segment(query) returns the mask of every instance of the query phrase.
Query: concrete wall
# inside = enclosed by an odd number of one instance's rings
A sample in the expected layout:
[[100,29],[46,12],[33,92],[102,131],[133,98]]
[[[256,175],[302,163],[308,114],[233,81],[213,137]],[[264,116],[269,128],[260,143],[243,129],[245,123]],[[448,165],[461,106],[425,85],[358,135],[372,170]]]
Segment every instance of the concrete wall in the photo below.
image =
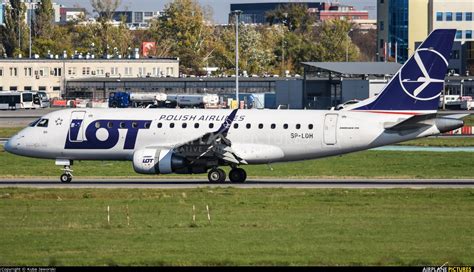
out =
[[276,106],[283,105],[287,105],[291,109],[302,109],[304,104],[303,97],[303,80],[289,80],[287,81],[276,81],[275,90],[276,88]]

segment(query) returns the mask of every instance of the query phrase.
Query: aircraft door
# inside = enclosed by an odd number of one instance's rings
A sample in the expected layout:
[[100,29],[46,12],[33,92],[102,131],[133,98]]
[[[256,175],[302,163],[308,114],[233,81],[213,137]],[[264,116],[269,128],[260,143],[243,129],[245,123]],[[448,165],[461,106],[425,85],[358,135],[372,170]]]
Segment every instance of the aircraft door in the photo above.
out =
[[336,145],[337,141],[337,128],[338,114],[327,114],[325,115],[324,128],[324,143],[327,145]]
[[85,127],[84,120],[86,111],[73,111],[71,114],[71,118],[69,130],[69,134],[68,132],[70,142],[81,142],[85,140]]

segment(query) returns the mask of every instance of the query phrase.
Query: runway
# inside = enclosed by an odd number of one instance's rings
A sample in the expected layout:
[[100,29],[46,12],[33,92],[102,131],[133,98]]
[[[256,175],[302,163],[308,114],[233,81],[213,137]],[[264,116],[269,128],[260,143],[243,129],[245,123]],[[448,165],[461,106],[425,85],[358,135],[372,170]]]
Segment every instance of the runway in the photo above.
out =
[[234,184],[229,182],[217,184],[212,184],[203,179],[139,179],[101,179],[97,180],[76,178],[70,184],[60,183],[58,179],[51,179],[6,179],[0,180],[0,188],[12,187],[51,188],[69,188],[73,189],[86,188],[100,188],[105,189],[126,188],[171,189],[186,189],[208,187],[217,187],[254,188],[306,188],[321,189],[325,188],[367,189],[377,189],[410,188],[418,189],[427,188],[474,188],[474,179],[303,179],[251,179],[243,184]]

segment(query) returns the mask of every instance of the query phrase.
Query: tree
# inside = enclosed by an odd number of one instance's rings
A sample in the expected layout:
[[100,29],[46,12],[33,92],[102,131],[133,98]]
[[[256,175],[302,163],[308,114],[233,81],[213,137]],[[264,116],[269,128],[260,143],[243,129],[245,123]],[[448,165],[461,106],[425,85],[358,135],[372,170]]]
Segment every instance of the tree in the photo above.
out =
[[102,25],[98,34],[102,40],[101,44],[100,51],[106,53],[104,54],[109,54],[110,45],[109,44],[109,35],[110,23],[114,13],[120,4],[120,0],[90,0],[91,5],[93,8],[94,12],[98,13],[98,22]]
[[211,32],[211,26],[205,22],[210,19],[205,16],[210,13],[206,13],[196,0],[173,0],[164,8],[164,14],[150,29],[149,36],[154,38],[160,44],[171,45],[170,52],[180,57],[181,70],[185,73],[193,73],[197,74],[203,72],[200,71],[205,64],[211,50],[209,45]]
[[6,53],[8,57],[18,56],[20,54],[24,54],[25,50],[27,46],[27,38],[29,34],[28,29],[25,23],[25,13],[26,7],[24,3],[20,0],[10,0],[10,4],[5,5],[4,20],[4,25],[0,27],[0,36],[1,42]]
[[377,43],[377,34],[375,29],[371,29],[364,31],[356,28],[353,32],[352,39],[353,43],[359,48],[360,52],[360,61],[376,61]]
[[333,62],[342,61],[346,61],[346,56],[347,52],[349,61],[358,60],[359,56],[359,49],[353,44],[349,34],[353,26],[348,21],[335,19],[336,20],[329,20],[322,23],[319,27],[315,28],[313,34],[317,42],[315,47],[316,53],[316,57],[318,61]]
[[54,12],[51,0],[42,0],[38,5],[35,11],[35,18],[33,22],[33,29],[34,29],[33,33],[35,38],[40,37],[44,39],[51,39],[52,37],[54,25],[53,23],[54,17]]
[[267,22],[271,25],[281,23],[287,27],[291,31],[295,31],[300,30],[301,32],[305,32],[313,26],[314,22],[314,17],[308,13],[308,7],[306,4],[296,3],[291,3],[293,4],[280,5],[274,10],[270,11],[266,13],[266,18]]

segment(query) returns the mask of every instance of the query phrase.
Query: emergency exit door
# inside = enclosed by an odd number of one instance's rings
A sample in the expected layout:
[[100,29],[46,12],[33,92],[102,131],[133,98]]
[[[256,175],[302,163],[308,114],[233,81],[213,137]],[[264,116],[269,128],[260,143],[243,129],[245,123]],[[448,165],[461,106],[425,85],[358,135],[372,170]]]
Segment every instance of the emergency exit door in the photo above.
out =
[[325,115],[324,126],[324,134],[323,138],[326,145],[336,145],[337,141],[337,128],[338,114],[327,114]]

